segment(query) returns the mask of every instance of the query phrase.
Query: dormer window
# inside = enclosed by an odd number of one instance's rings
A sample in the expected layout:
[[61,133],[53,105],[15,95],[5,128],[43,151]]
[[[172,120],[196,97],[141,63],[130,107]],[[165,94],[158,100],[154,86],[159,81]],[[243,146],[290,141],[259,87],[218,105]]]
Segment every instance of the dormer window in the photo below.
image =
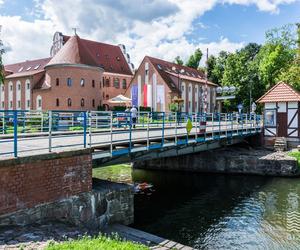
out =
[[34,68],[34,70],[37,70],[40,66],[41,65],[36,65]]
[[118,56],[116,57],[117,61],[120,61],[120,57]]
[[157,65],[158,69],[162,70],[162,66],[159,64]]
[[23,67],[22,67],[17,71],[20,72],[23,70]]
[[31,69],[31,66],[30,66],[25,70],[28,71]]

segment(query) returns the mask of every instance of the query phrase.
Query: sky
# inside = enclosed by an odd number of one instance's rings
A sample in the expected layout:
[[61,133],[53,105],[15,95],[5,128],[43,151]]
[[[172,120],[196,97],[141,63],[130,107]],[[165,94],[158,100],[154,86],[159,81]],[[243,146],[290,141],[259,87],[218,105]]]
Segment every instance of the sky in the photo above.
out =
[[1,37],[4,43],[6,51],[4,58],[5,64],[46,57],[50,55],[50,49],[54,32],[59,31],[67,35],[74,34],[72,28],[76,27],[78,35],[83,38],[113,44],[124,44],[136,68],[145,55],[156,57],[171,61],[178,55],[185,60],[199,47],[204,53],[209,48],[209,54],[217,55],[221,50],[232,52],[243,47],[250,42],[263,43],[266,30],[292,23],[300,22],[300,0],[0,0],[0,25],[2,26]]

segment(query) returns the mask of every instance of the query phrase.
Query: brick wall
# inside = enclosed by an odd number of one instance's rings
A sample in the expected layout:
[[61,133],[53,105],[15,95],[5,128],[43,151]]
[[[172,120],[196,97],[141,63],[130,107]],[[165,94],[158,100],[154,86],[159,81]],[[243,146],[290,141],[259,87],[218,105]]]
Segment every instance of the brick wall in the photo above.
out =
[[38,156],[2,161],[0,161],[0,215],[13,212],[19,210],[33,207],[40,204],[56,201],[84,192],[88,192],[92,190],[92,162],[91,155],[87,149],[82,151],[68,152],[57,154],[52,154],[44,156]]

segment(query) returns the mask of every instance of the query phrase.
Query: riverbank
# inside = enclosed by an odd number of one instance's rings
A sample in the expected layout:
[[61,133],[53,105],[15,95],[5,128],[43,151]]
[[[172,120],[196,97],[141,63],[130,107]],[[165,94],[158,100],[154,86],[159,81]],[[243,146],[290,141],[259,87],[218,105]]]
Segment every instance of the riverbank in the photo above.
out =
[[252,148],[246,145],[235,145],[237,146],[224,147],[224,148],[176,157],[169,157],[133,163],[133,168],[138,169],[160,170],[181,171],[211,173],[240,174],[289,177],[296,177],[300,175],[300,169],[296,158],[289,156],[289,152],[276,152],[263,148]]

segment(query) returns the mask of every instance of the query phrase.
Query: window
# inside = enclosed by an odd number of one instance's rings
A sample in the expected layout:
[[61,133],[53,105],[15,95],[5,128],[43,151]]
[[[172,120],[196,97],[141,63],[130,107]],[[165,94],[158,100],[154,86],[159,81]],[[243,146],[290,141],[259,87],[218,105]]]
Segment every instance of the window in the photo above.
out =
[[184,86],[182,84],[181,89],[183,92],[184,90]]
[[56,86],[59,86],[59,78],[56,78]]
[[126,79],[123,79],[122,82],[122,88],[125,89],[127,88],[127,84]]
[[30,83],[27,83],[27,90],[31,89],[30,88]]
[[30,106],[30,100],[27,100],[27,108],[31,107]]
[[103,87],[104,89],[105,83],[105,78],[103,76],[102,81]]
[[4,110],[4,105],[5,105],[3,100],[2,103],[2,107]]
[[265,114],[264,122],[266,127],[267,126],[276,126],[276,110],[266,110],[264,116]]
[[109,99],[109,95],[106,95],[106,99],[108,100]]
[[67,102],[68,107],[71,107],[72,105],[72,101],[70,97],[69,99],[68,97]]
[[106,87],[110,87],[110,79],[108,77],[105,81],[105,85]]
[[22,67],[17,71],[20,72],[23,70],[23,67]]
[[103,91],[103,100],[105,97],[105,93]]
[[31,66],[30,66],[25,70],[28,71],[31,69]]
[[21,84],[18,84],[17,86],[18,90],[21,90]]
[[21,108],[21,101],[18,101],[18,108]]
[[57,97],[56,101],[56,105],[58,108],[59,104],[59,99]]
[[95,99],[93,99],[92,102],[92,107],[95,107]]
[[67,78],[67,86],[71,87],[72,85],[72,79],[71,78]]
[[114,78],[114,87],[116,88],[120,88],[120,83],[119,78]]
[[13,102],[11,100],[9,104],[10,108],[14,107],[13,106]]
[[95,85],[95,80],[92,80],[92,86],[94,89]]
[[191,91],[191,86],[189,86],[189,94]]
[[11,83],[10,87],[10,91],[14,90],[13,89],[13,85]]
[[80,81],[80,85],[82,88],[85,84],[85,81],[82,77]]
[[81,107],[84,107],[85,103],[84,105],[84,99],[82,97],[81,102]]
[[40,66],[41,65],[36,65],[34,68],[34,70],[37,70]]

